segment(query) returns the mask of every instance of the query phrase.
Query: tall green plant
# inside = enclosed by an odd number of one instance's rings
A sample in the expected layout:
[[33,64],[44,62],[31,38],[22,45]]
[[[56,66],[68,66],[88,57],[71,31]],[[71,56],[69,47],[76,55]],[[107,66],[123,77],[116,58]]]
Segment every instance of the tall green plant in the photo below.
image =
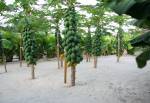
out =
[[90,61],[90,57],[92,49],[92,40],[91,35],[90,26],[88,26],[88,32],[85,39],[85,49],[84,47],[86,55],[86,60],[87,62]]
[[123,53],[123,31],[120,24],[119,23],[119,27],[117,35],[117,51],[116,49],[117,53],[117,61],[118,63],[121,56]]
[[99,25],[96,29],[95,34],[92,39],[92,54],[94,57],[94,68],[97,68],[97,56],[99,56],[101,51],[100,43],[101,45],[100,40],[100,29]]
[[[62,38],[60,34],[59,24],[59,20],[56,22],[55,33],[56,42],[57,52],[58,66],[58,70],[60,67],[60,62],[59,64],[60,59],[60,55],[63,54],[63,49],[62,42]],[[62,65],[62,60],[61,62],[61,67]]]
[[37,55],[36,57],[36,51],[35,36],[34,31],[32,29],[31,25],[27,19],[26,18],[26,22],[23,35],[23,42],[25,57],[25,61],[32,66],[32,70],[31,75],[32,73],[32,79],[36,78],[35,77],[34,68],[35,70],[34,65],[36,65],[37,57],[36,59]]
[[56,39],[56,46],[59,42],[59,54],[62,54],[64,52],[62,43],[63,43],[62,37],[60,33],[59,23],[56,27],[55,37]]
[[0,32],[0,55],[1,57],[3,52],[2,43],[2,34]]
[[77,33],[77,22],[76,13],[74,5],[69,5],[69,7],[67,9],[65,17],[65,25],[64,40],[65,44],[64,42],[65,46],[64,45],[65,53],[65,58],[68,64],[68,66],[72,67],[71,68],[71,86],[75,86],[75,79],[76,65],[81,62],[83,58],[82,57],[80,46],[80,39],[78,34]]
[[0,57],[2,57],[4,65],[5,71],[6,72],[7,72],[6,63],[6,57],[4,53],[3,43],[1,31],[0,34]]
[[119,24],[117,36],[116,40],[117,38],[117,45],[116,52],[117,58],[117,62],[119,62],[121,56],[122,56],[124,50],[124,46],[123,42],[124,44],[123,39],[123,31],[122,27],[126,19],[124,16],[118,15],[120,16],[114,16],[115,21]]

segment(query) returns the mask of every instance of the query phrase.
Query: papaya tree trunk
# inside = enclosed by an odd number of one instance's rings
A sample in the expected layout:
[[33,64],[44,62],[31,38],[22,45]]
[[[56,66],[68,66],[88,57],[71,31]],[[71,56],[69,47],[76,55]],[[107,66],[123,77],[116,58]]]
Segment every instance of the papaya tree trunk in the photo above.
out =
[[35,79],[35,68],[33,64],[32,63],[31,69],[31,73],[32,79]]
[[[60,62],[59,55],[60,57],[59,52],[59,43],[57,43],[57,59],[58,65],[58,69],[60,69]],[[58,38],[57,39],[58,41]]]
[[6,59],[4,64],[5,72],[7,72],[6,64],[7,66],[6,61]]
[[20,44],[20,67],[22,67],[22,54],[23,56],[22,49],[22,35],[21,33]]
[[117,46],[117,62],[119,62],[120,56],[120,37],[118,33],[117,40],[118,44],[117,42],[118,45]]
[[75,66],[71,66],[71,86],[75,86],[75,80],[76,68]]
[[3,57],[3,61],[5,72],[7,72],[7,64],[6,57],[4,53],[4,50],[2,56]]
[[27,62],[27,67],[29,67],[30,66]]
[[88,54],[88,60],[90,63],[90,54]]
[[63,67],[63,59],[61,59],[61,67]]
[[88,62],[88,53],[86,53],[86,62]]
[[67,83],[67,62],[65,60],[64,65],[64,83]]
[[22,51],[20,46],[20,67],[22,67]]
[[6,56],[4,56],[4,64],[5,72],[7,72],[7,67],[6,66],[7,64],[6,60]]
[[97,68],[97,56],[94,56],[94,68]]

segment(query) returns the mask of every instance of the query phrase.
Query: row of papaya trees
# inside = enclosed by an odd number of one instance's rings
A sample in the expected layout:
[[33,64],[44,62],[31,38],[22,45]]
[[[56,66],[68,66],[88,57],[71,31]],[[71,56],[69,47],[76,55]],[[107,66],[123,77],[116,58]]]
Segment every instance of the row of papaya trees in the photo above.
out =
[[[96,69],[97,65],[97,56],[102,55],[109,55],[116,54],[117,40],[115,36],[113,36],[109,35],[100,37],[92,36],[91,36],[90,32],[88,32],[86,37],[78,38],[81,36],[79,36],[75,37],[80,39],[81,40],[77,42],[79,46],[81,51],[81,53],[85,52],[86,60],[89,61],[90,61],[91,56],[94,56],[94,66]],[[42,33],[40,34],[35,34],[34,43],[36,46],[36,49],[34,49],[35,47],[32,47],[31,50],[23,51],[22,59],[24,60],[26,56],[26,60],[30,59],[28,52],[32,50],[37,50],[36,54],[32,56],[34,57],[31,58],[36,58],[36,60],[41,58],[44,56],[46,56],[48,58],[56,57],[57,55],[57,50],[56,48],[57,40],[55,35],[48,35],[45,37]],[[2,57],[5,56],[6,56],[6,61],[8,62],[13,61],[11,60],[16,58],[14,57],[19,57],[20,60],[20,50],[19,52],[20,46],[20,35],[18,34],[14,34],[10,32],[6,32],[2,31],[1,34],[1,39],[3,46],[1,47],[3,47],[1,58],[5,61],[4,57],[3,59]],[[71,58],[73,58],[74,60],[75,56],[72,52],[72,48],[71,51],[67,44],[72,41],[73,38],[74,41],[74,36],[70,36],[72,37],[68,40],[64,40],[67,38],[63,37],[65,38],[59,38],[63,40],[60,42],[64,42],[62,46],[61,44],[59,45],[64,47],[62,48],[58,48],[60,49],[59,54],[59,59],[63,59],[65,58],[60,56],[62,56],[64,52],[62,49],[65,47],[69,54],[66,53],[66,62],[68,62],[72,60],[73,61]],[[129,39],[130,41],[130,38],[128,36],[124,38],[126,41],[124,44],[124,50],[127,50],[129,54],[132,48],[128,42]],[[75,70],[74,68],[78,62],[74,64],[66,64],[69,66],[73,65],[72,71],[74,75],[72,76],[73,78],[72,85],[75,85],[74,78],[75,80],[75,74],[73,70]],[[23,38],[24,38],[23,42],[29,41],[27,37],[31,38],[31,33],[28,37],[28,35],[24,35]],[[73,50],[77,50],[75,52],[79,53],[78,47],[74,47]],[[35,78],[34,71],[32,71],[32,76],[33,80]],[[76,58],[78,60],[82,60],[82,56],[80,59]],[[5,70],[7,73],[7,70],[5,66]],[[24,46],[24,48],[28,48],[26,47]],[[66,84],[66,80],[65,78],[65,82]],[[27,31],[26,29],[25,34]],[[70,33],[71,35],[73,34],[69,32]],[[30,62],[26,62],[29,63],[30,65]],[[33,69],[31,70],[34,70],[34,66]],[[78,56],[76,56],[76,57],[80,57]],[[33,63],[36,64],[36,62]],[[67,23],[66,26],[68,25]],[[66,48],[65,46],[66,44]]]
[[[11,61],[15,55],[20,58],[20,66],[22,66],[22,60],[25,60],[26,62],[31,68],[32,79],[36,78],[35,77],[35,66],[38,60],[44,56],[51,57],[57,57],[58,61],[58,68],[60,68],[60,64],[59,62],[61,59],[61,64],[63,64],[62,59],[64,60],[65,72],[65,78],[67,74],[66,73],[67,67],[71,67],[71,86],[75,86],[76,68],[77,64],[79,64],[83,59],[83,54],[85,54],[87,61],[90,61],[90,57],[93,56],[94,60],[94,68],[98,67],[97,66],[98,56],[103,55],[117,54],[118,57],[120,57],[125,49],[129,54],[133,50],[131,46],[128,42],[133,36],[129,34],[123,34],[121,27],[123,23],[120,22],[119,31],[117,36],[109,35],[102,35],[103,24],[102,20],[105,18],[98,18],[101,16],[98,16],[99,12],[104,16],[104,12],[98,11],[98,13],[94,18],[96,24],[93,24],[88,25],[88,32],[84,32],[84,36],[80,34],[79,27],[82,27],[79,24],[79,16],[75,8],[76,4],[74,0],[68,0],[66,3],[67,7],[63,9],[64,14],[62,18],[60,18],[61,13],[55,14],[55,10],[52,14],[45,12],[36,10],[31,6],[36,3],[36,0],[15,0],[12,10],[16,11],[21,8],[23,11],[18,11],[18,15],[12,16],[12,18],[7,22],[11,24],[11,28],[6,28],[0,31],[1,33],[0,41],[1,57],[4,63],[6,64],[7,61]],[[60,22],[63,18],[64,24],[64,28],[61,33],[60,28]],[[55,31],[55,35],[49,34],[49,29],[52,29],[53,27]],[[97,29],[93,32],[91,32],[91,26],[93,26]],[[51,14],[52,20],[44,19]],[[54,6],[60,10],[59,6]],[[65,84],[67,79],[64,79]],[[50,3],[56,3],[54,1]],[[7,71],[5,65],[5,70]],[[99,8],[96,10],[100,10]],[[44,7],[47,9],[49,8]],[[52,22],[55,21],[55,23]]]
[[[5,57],[6,55],[6,61],[8,62],[12,62],[14,58],[15,59],[20,59],[20,41],[21,39],[19,34],[16,34],[12,32],[3,31],[2,30],[0,35],[1,37],[2,46],[4,50],[3,49],[4,53]],[[46,37],[44,37],[42,33],[40,34],[36,34],[35,39],[36,39],[36,43],[38,46],[37,50],[38,48],[38,58],[42,58],[44,54],[47,58],[51,58],[56,56],[55,53],[56,50],[55,45],[55,36],[53,35],[49,35]],[[1,58],[2,58],[2,54],[0,57]],[[22,54],[23,58],[24,60],[24,57]]]

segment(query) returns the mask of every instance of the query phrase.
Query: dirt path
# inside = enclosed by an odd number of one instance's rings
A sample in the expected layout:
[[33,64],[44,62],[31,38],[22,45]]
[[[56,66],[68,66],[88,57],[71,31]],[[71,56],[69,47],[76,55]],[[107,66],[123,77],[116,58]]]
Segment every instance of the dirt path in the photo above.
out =
[[84,61],[77,67],[76,86],[69,88],[63,84],[63,69],[57,70],[57,61],[51,61],[39,62],[36,68],[36,80],[30,80],[30,69],[24,64],[22,68],[19,68],[19,63],[14,63],[8,64],[8,73],[3,73],[3,68],[4,67],[0,66],[0,103],[150,103],[150,64],[142,70],[137,68],[134,57],[130,56],[122,57],[120,63],[116,62],[116,56],[109,56],[105,57],[100,57],[98,61],[98,68],[96,69],[93,68],[93,62],[87,63]]

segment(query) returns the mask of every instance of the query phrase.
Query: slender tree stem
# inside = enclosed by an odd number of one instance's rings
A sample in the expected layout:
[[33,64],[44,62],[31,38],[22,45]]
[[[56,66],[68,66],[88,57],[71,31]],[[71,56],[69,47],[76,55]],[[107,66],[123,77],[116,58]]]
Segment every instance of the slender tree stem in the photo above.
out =
[[31,69],[31,73],[32,79],[35,79],[35,68],[33,64],[32,63]]
[[6,67],[7,63],[6,60],[6,56],[4,56],[4,64],[5,72],[7,72],[7,68]]
[[59,20],[56,25],[56,32],[57,42],[56,40],[57,44],[57,59],[58,65],[58,69],[60,69],[60,52],[59,47],[60,49],[59,36],[59,31],[57,30],[59,27]]
[[76,70],[75,66],[71,66],[71,86],[75,86],[75,78]]
[[94,68],[97,68],[97,56],[94,56]]
[[21,33],[20,44],[20,67],[22,67],[22,35]]
[[63,59],[61,59],[61,67],[63,67]]
[[[59,52],[59,44],[57,44],[57,59],[58,65],[58,69],[60,69],[60,65]],[[58,38],[57,39],[58,41]]]
[[88,62],[88,53],[86,53],[86,62]]
[[2,53],[3,61],[5,72],[7,72],[7,62],[6,57],[4,53],[4,49],[2,49]]
[[119,62],[120,56],[120,37],[118,33],[117,40],[118,44],[117,42],[118,45],[117,46],[117,62]]
[[90,63],[90,54],[88,54],[88,60]]
[[64,65],[64,83],[67,83],[67,62],[65,60]]
[[20,47],[20,67],[22,67],[22,47]]

